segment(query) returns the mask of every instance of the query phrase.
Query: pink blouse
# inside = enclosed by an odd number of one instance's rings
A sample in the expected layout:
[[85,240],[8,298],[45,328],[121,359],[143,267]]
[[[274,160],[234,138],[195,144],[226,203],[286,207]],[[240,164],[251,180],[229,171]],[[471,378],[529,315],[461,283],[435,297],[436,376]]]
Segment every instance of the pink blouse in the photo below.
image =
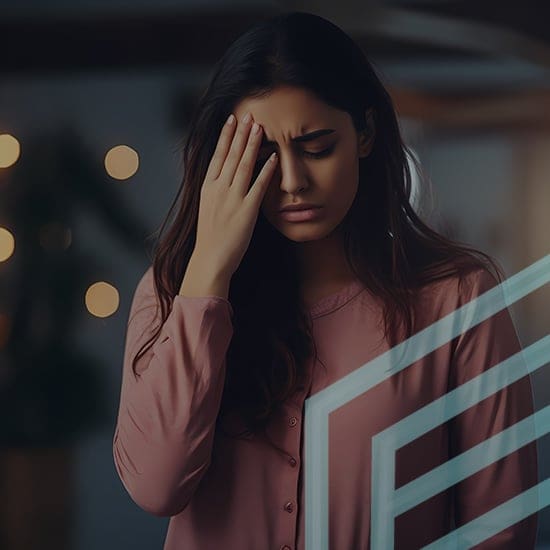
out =
[[[156,327],[152,266],[138,282],[129,314],[124,356],[119,411],[113,441],[114,462],[120,479],[135,504],[155,516],[171,516],[163,550],[305,550],[303,436],[304,400],[390,348],[383,336],[379,303],[358,280],[316,303],[310,310],[320,362],[310,361],[311,386],[289,399],[267,431],[280,450],[260,438],[232,439],[215,430],[226,372],[225,356],[233,334],[231,302],[217,296],[195,297],[175,296],[168,317],[156,342],[137,363],[138,378],[131,372],[131,360]],[[521,349],[509,312],[506,308],[329,414],[329,550],[370,549],[371,479],[371,437]],[[395,549],[417,549],[441,537],[451,530],[488,511],[537,483],[537,442],[532,442],[395,518]],[[533,413],[530,377],[525,376],[397,451],[395,489]],[[456,276],[429,285],[419,292],[417,330],[429,325],[493,286],[497,281],[484,269],[468,274],[460,290]],[[531,549],[536,545],[537,515],[533,514],[478,545],[474,549]]]

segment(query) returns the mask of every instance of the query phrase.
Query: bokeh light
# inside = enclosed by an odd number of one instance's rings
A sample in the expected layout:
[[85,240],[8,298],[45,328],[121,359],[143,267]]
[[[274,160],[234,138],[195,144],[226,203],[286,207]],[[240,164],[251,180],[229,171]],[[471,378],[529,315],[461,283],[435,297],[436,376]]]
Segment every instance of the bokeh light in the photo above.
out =
[[0,134],[0,168],[6,168],[12,166],[19,159],[20,153],[20,143],[13,135],[9,134]]
[[118,290],[115,287],[108,283],[100,281],[91,285],[86,292],[85,299],[86,308],[94,316],[103,318],[111,315],[117,311],[120,302]]
[[107,173],[112,177],[119,180],[124,180],[129,178],[137,172],[139,165],[139,157],[137,152],[133,149],[125,145],[119,145],[110,149],[106,154],[104,163]]
[[66,227],[61,223],[57,221],[53,221],[40,227],[39,232],[39,240],[41,245],[44,250],[53,252],[68,249],[72,241],[72,233],[70,228]]
[[12,233],[8,230],[6,228],[0,227],[0,262],[5,261],[12,256],[15,248],[15,239]]

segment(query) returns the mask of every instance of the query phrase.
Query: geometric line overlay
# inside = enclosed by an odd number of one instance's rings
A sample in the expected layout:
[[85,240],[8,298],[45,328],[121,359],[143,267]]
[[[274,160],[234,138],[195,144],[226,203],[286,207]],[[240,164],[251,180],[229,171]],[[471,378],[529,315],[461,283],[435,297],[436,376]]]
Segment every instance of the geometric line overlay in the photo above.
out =
[[[550,335],[542,339],[409,416],[373,438],[373,471],[385,472],[374,480],[373,493],[378,492],[379,505],[375,507],[376,517],[372,522],[371,544],[373,548],[393,548],[393,521],[395,517],[536,439],[550,433],[550,405],[498,433],[396,490],[391,486],[394,479],[395,460],[387,461],[388,456],[403,444],[421,435],[495,392],[525,375],[523,358],[530,373],[548,362],[550,355]],[[538,505],[539,497],[536,486],[509,500],[510,506],[502,505],[472,521],[425,548],[464,548],[466,540],[471,547],[545,506],[544,501],[548,502],[549,495],[542,494]],[[538,485],[538,491],[548,488],[548,480]],[[385,486],[380,487],[381,476]],[[446,404],[449,409],[442,412]],[[460,541],[464,544],[455,546]]]
[[[549,406],[541,410],[397,490],[394,486],[395,466],[395,453],[397,449],[488,396],[548,362],[549,358],[550,337],[547,336],[374,436],[372,442],[372,477],[371,544],[373,550],[393,548],[393,525],[395,517],[433,495],[550,431]],[[427,354],[550,281],[550,255],[547,255],[359,368],[306,400],[304,417],[305,433],[305,518],[307,550],[328,550],[328,414],[407,367]],[[434,542],[429,548],[466,548],[474,541],[480,542],[523,518],[548,505],[550,486],[546,480]]]

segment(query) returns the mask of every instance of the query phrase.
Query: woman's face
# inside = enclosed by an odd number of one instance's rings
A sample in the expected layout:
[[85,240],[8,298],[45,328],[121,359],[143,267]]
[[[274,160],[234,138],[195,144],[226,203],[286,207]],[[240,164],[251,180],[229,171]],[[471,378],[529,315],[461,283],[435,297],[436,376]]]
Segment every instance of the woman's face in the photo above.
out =
[[[245,98],[232,110],[239,122],[249,110],[254,121],[260,124],[263,130],[262,145],[258,152],[256,174],[272,152],[276,150],[279,156],[277,167],[262,202],[261,211],[268,221],[281,233],[292,241],[301,242],[321,239],[329,235],[343,221],[356,195],[358,184],[358,159],[370,152],[373,140],[357,133],[349,113],[332,108],[306,90],[292,87],[281,87],[261,98]],[[314,219],[305,221],[290,221],[282,216],[280,210],[285,206],[304,202],[321,206]],[[320,135],[307,137],[314,132]]]

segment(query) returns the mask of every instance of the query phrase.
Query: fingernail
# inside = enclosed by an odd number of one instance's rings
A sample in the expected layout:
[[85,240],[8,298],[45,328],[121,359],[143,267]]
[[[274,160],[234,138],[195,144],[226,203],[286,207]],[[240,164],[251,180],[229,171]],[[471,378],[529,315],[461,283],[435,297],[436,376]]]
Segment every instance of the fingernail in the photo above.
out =
[[247,123],[251,120],[251,116],[250,112],[247,112],[242,121],[243,123]]
[[230,114],[226,122],[227,125],[232,125],[235,119],[234,115],[232,114]]

